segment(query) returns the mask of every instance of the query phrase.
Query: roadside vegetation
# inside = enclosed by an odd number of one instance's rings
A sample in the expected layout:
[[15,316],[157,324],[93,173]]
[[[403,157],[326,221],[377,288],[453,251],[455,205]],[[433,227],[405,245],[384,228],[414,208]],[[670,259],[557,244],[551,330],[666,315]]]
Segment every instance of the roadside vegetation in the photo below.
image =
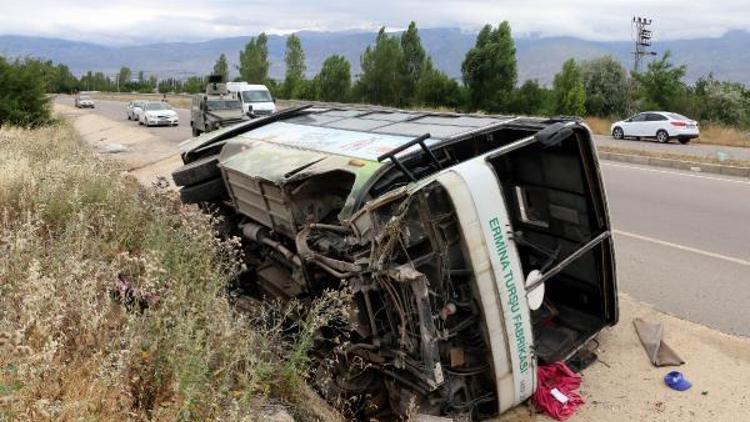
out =
[[[516,50],[510,24],[504,20],[497,26],[487,25],[478,33],[474,47],[467,51],[462,67],[461,81],[453,79],[435,67],[422,45],[417,26],[413,21],[403,33],[388,33],[382,27],[372,44],[362,52],[360,60],[361,73],[353,77],[351,62],[338,54],[326,58],[319,73],[308,78],[304,51],[300,38],[293,33],[287,37],[284,61],[286,71],[283,80],[272,80],[269,75],[268,37],[263,33],[251,38],[239,55],[237,80],[267,85],[276,98],[361,103],[400,107],[546,116],[563,115],[587,116],[605,121],[616,121],[643,110],[667,110],[686,115],[699,121],[704,130],[698,142],[746,146],[750,137],[750,90],[742,84],[718,80],[709,74],[692,83],[685,82],[686,66],[677,64],[669,51],[654,59],[640,72],[630,72],[611,55],[582,61],[571,59],[565,61],[549,87],[536,80],[518,81]],[[100,72],[88,72],[79,79],[72,76],[65,66],[43,62],[55,76],[49,92],[67,92],[81,90],[163,93],[195,93],[204,91],[206,78],[197,75],[183,80],[169,78],[160,80],[154,75],[136,74],[124,65],[114,80]],[[230,68],[226,54],[220,54],[212,71],[229,80]],[[602,126],[600,134],[609,134],[609,127]]]
[[[171,194],[141,187],[133,180],[122,177],[118,164],[96,157],[88,147],[81,144],[70,126],[64,123],[35,129],[0,128],[0,419],[47,420],[95,419],[100,420],[231,420],[262,419],[271,405],[283,404],[295,416],[327,419],[326,410],[306,391],[307,353],[314,331],[341,311],[341,296],[332,294],[315,303],[250,307],[249,312],[236,312],[227,285],[243,268],[237,240],[218,241],[211,229],[214,220],[197,210],[180,205]],[[296,326],[286,324],[301,315]]]
[[52,88],[46,69],[38,61],[30,60],[22,60],[8,61],[0,56],[0,127],[10,125],[26,127],[36,127],[52,123],[51,108],[46,92]]

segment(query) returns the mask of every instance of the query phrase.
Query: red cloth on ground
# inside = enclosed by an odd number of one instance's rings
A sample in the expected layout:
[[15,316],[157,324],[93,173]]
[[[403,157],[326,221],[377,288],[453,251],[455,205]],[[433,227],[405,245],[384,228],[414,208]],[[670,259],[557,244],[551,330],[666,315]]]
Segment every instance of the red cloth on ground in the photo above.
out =
[[[537,367],[537,388],[532,397],[532,401],[537,408],[543,411],[549,416],[559,421],[563,421],[572,416],[575,412],[584,402],[582,398],[575,390],[579,388],[581,383],[581,377],[570,369],[562,362],[557,362],[550,364]],[[554,397],[551,391],[555,388],[568,398],[567,403],[562,403]]]

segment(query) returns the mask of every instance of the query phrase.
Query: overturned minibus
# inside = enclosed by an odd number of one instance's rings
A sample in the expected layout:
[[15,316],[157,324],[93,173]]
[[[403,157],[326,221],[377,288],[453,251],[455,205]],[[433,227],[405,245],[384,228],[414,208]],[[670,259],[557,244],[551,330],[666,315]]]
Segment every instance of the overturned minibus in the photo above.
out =
[[535,390],[537,365],[570,359],[606,327],[617,323],[618,312],[613,243],[605,193],[590,131],[577,119],[549,119],[407,111],[393,109],[301,106],[191,139],[180,145],[184,165],[172,174],[184,203],[213,204],[221,210],[247,245],[248,277],[264,297],[309,301],[331,289],[350,288],[354,319],[344,334],[340,327],[322,331],[315,342],[315,356],[332,364],[325,377],[315,376],[313,384],[326,399],[360,403],[348,407],[349,417],[386,418],[405,414],[416,407],[419,413],[481,419],[501,413],[528,399]]

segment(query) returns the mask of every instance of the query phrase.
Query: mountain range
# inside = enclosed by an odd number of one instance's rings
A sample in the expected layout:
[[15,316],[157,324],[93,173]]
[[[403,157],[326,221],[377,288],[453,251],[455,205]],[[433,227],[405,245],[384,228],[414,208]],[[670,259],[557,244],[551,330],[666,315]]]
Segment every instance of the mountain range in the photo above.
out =
[[[31,57],[48,59],[68,65],[73,73],[79,75],[91,70],[113,75],[125,64],[135,72],[143,70],[147,76],[153,74],[160,78],[171,77],[186,78],[190,75],[207,75],[220,54],[225,52],[235,75],[239,52],[249,40],[250,36],[214,39],[202,42],[160,43],[118,47],[59,39],[9,35],[0,35],[0,55],[8,57]],[[670,49],[674,64],[685,64],[689,67],[686,78],[689,82],[712,72],[717,79],[740,82],[750,85],[750,31],[730,31],[721,37],[663,41],[655,41],[654,50],[660,53]],[[628,68],[632,67],[632,42],[609,42],[593,41],[570,37],[528,37],[516,37],[519,83],[526,79],[536,79],[545,84],[549,84],[565,59],[585,60],[609,54],[617,58]],[[326,57],[333,54],[343,55],[351,62],[353,76],[360,72],[360,57],[366,46],[374,42],[376,34],[372,32],[353,31],[331,32],[303,31],[298,33],[306,54],[307,72],[310,77],[317,73]],[[474,45],[476,33],[453,28],[420,28],[422,43],[435,64],[453,78],[460,79],[462,62],[466,51]],[[271,77],[281,79],[284,73],[284,51],[286,35],[269,35],[268,45]]]

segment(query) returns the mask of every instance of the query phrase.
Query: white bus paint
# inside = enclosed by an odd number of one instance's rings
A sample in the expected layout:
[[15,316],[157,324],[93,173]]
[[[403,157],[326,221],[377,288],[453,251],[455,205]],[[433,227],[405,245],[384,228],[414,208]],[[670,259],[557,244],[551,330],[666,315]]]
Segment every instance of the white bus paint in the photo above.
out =
[[437,181],[444,187],[450,196],[455,208],[462,232],[465,251],[470,259],[472,269],[479,298],[481,302],[493,365],[496,387],[498,395],[498,407],[500,414],[515,405],[515,389],[511,364],[508,355],[508,348],[506,332],[504,327],[500,301],[497,291],[487,247],[482,234],[482,226],[469,190],[465,182],[457,173],[449,171],[441,174],[437,177]]
[[[502,311],[508,350],[510,357],[515,396],[511,406],[520,403],[532,395],[536,386],[536,364],[531,352],[533,344],[533,333],[531,328],[530,313],[526,299],[524,282],[525,278],[515,245],[508,235],[512,230],[502,194],[497,177],[484,156],[480,156],[451,168],[449,171],[457,174],[462,178],[475,208],[476,219],[473,223],[474,230],[479,229],[485,242],[484,253],[489,255],[489,260],[493,269],[495,296],[500,299],[499,307]],[[498,249],[498,239],[502,244],[504,254],[502,258]],[[500,400],[501,413],[504,406],[508,406],[507,401]],[[461,226],[466,227],[462,220]],[[502,393],[499,383],[498,390]]]

